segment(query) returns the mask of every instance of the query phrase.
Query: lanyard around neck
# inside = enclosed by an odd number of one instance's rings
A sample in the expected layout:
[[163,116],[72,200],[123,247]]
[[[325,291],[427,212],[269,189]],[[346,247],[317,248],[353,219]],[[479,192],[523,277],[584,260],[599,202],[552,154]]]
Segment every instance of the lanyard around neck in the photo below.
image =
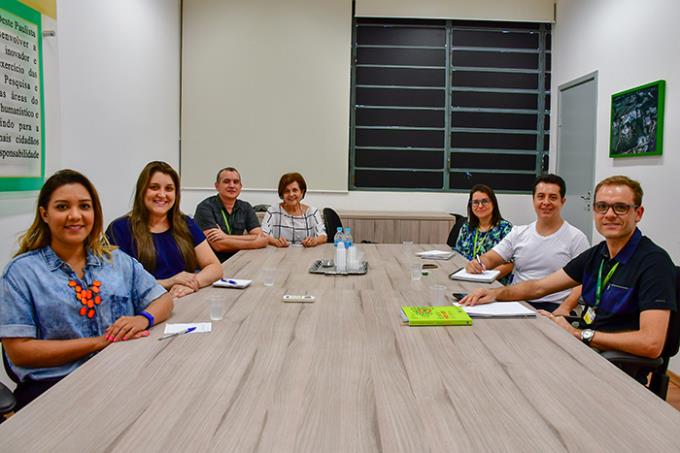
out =
[[227,233],[227,234],[231,235],[232,234],[230,225],[228,221],[227,214],[226,216],[225,211],[222,207],[221,211],[225,225],[226,225]]
[[480,251],[481,251],[484,240],[485,239],[481,239],[479,242],[479,246],[477,245],[479,232],[479,228],[478,226],[475,230],[475,234],[473,246],[473,258],[477,257],[478,256]]
[[607,286],[607,284],[617,269],[620,262],[616,262],[609,271],[606,276],[603,283],[602,276],[605,259],[603,258],[600,265],[599,269],[595,296],[596,298],[595,307],[598,307],[600,302],[603,288]]

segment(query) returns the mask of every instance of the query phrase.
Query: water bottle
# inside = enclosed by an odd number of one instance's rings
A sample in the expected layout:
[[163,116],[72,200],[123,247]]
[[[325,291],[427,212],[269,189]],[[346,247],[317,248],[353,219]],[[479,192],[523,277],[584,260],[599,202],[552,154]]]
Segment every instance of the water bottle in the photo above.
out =
[[346,249],[343,241],[339,241],[337,245],[335,256],[335,264],[336,272],[345,273],[347,270]]
[[351,234],[351,230],[350,226],[345,228],[344,238],[345,248],[348,249],[353,246],[353,239]]
[[339,242],[343,242],[344,240],[343,236],[342,227],[338,227],[337,230],[337,231],[334,236],[334,247],[338,248],[337,247]]

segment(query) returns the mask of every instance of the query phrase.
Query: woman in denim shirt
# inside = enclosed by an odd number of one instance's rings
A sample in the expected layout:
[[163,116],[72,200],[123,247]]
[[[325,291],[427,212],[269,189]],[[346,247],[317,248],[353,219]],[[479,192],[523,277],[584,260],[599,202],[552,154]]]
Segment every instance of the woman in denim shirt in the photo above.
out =
[[102,209],[96,190],[85,176],[72,170],[62,170],[50,177],[40,190],[34,222],[21,239],[19,251],[6,267],[0,281],[0,337],[11,371],[19,381],[14,393],[17,399],[17,409],[27,404],[110,343],[146,336],[150,327],[168,318],[173,306],[172,298],[141,265],[122,252],[111,247],[104,238]]
[[[462,226],[457,240],[454,249],[466,258],[472,260],[490,250],[504,238],[512,230],[512,224],[506,220],[502,218],[494,191],[488,185],[478,184],[471,188],[467,207],[468,221]],[[496,268],[501,271],[498,278],[501,283],[506,284],[510,282],[513,263],[505,263]]]

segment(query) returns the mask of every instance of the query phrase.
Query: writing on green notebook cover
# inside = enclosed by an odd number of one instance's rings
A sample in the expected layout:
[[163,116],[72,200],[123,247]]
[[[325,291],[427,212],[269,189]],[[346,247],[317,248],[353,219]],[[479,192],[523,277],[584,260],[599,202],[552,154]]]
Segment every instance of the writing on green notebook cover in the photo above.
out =
[[468,314],[459,306],[402,306],[402,317],[405,323],[411,326],[451,325],[472,325],[472,320]]

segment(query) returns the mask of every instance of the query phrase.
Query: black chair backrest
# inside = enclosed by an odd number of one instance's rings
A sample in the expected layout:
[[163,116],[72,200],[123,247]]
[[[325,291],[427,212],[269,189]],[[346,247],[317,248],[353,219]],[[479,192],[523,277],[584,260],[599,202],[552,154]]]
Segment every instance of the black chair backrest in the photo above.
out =
[[675,268],[676,278],[676,311],[671,313],[669,321],[667,336],[665,344],[661,356],[664,357],[671,357],[675,356],[680,348],[680,267],[676,266]]
[[455,217],[456,220],[450,232],[447,240],[447,244],[452,248],[455,246],[460,230],[463,224],[467,221],[467,217],[459,214],[454,214],[450,214]]
[[6,373],[9,378],[16,383],[20,383],[20,381],[18,377],[10,367],[6,353],[3,348],[1,356],[2,354],[3,365]]
[[343,227],[341,220],[339,216],[333,209],[329,208],[323,208],[323,214],[328,243],[333,243],[336,232],[338,227]]

